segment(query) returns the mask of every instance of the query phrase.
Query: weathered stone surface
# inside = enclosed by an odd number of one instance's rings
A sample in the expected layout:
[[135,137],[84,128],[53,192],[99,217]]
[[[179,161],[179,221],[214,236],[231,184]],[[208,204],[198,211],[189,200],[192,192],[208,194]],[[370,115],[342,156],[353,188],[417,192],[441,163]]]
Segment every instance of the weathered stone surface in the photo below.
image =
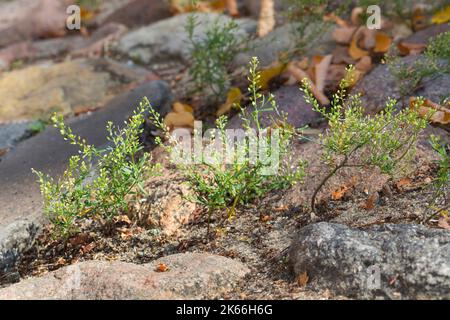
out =
[[4,3],[0,3],[0,48],[17,42],[34,39],[41,37],[49,37],[63,35],[66,31],[66,21],[67,17],[66,10],[71,1],[67,0],[18,0]]
[[163,175],[155,177],[146,182],[145,189],[148,193],[147,201],[143,203],[137,203],[133,205],[133,211],[135,216],[134,220],[138,221],[142,224],[160,228],[161,232],[169,236],[179,234],[181,227],[189,222],[196,207],[195,203],[187,200],[186,197],[192,195],[192,191],[185,182],[185,180],[178,174],[164,173]]
[[[261,67],[266,67],[278,59],[280,55],[292,49],[295,43],[293,31],[295,24],[288,23],[276,28],[263,38],[257,38],[249,41],[248,44],[249,50],[237,54],[233,62],[234,67],[248,67],[249,62],[254,55],[259,58]],[[333,51],[336,44],[331,35],[331,30],[322,35],[320,40],[318,40],[316,45],[305,51],[308,56],[320,54],[327,54]],[[310,25],[305,32],[315,32],[315,25]]]
[[31,247],[34,243],[35,238],[39,231],[40,223],[36,217],[30,217],[32,218],[18,220],[1,229],[0,227],[0,275],[6,274],[12,270],[20,258],[22,253]]
[[[389,224],[373,227],[363,231],[349,228],[343,225],[322,222],[304,227],[296,236],[291,245],[289,253],[289,260],[293,271],[297,276],[307,271],[309,278],[309,286],[314,289],[330,289],[336,293],[351,297],[362,298],[416,299],[450,299],[450,232],[446,230],[430,229],[420,225],[404,224],[397,225]],[[377,274],[378,270],[380,276],[377,284]]]
[[[390,71],[387,65],[379,65],[360,81],[356,85],[352,90],[352,94],[360,93],[362,102],[365,109],[368,114],[373,114],[382,110],[385,106],[389,98],[399,100],[402,98],[398,82]],[[422,96],[436,102],[440,101],[450,93],[450,74],[446,73],[428,78],[424,78],[421,82],[422,85],[415,91],[410,95],[418,96]],[[420,59],[423,57],[410,57],[401,58],[407,65],[411,66],[416,59]],[[406,97],[406,103],[408,103],[409,95]]]
[[[320,119],[320,114],[314,111],[310,105],[306,102],[302,93],[297,85],[290,86],[284,86],[274,92],[275,99],[279,107],[279,112],[287,112],[287,118],[289,123],[297,128],[301,127],[308,124],[316,124]],[[229,128],[241,128],[243,123],[239,113],[231,119],[228,125]],[[261,113],[261,124],[264,126],[271,126],[271,117],[273,114],[267,112]],[[251,106],[247,107],[251,108]]]
[[[147,25],[171,16],[170,6],[168,1],[154,0],[126,0],[128,1],[123,1],[109,10],[105,10],[105,13],[101,14],[95,19],[95,23],[101,26],[102,25],[109,22],[117,22],[125,25],[128,27],[134,27],[143,25]],[[100,10],[107,6],[111,6],[110,1],[107,1],[101,5]]]
[[[227,258],[210,254],[187,253],[167,256],[145,265],[138,265],[130,263],[118,262],[91,261],[75,264],[50,273],[38,278],[32,278],[0,290],[0,299],[13,299],[17,300],[28,299],[142,299],[201,299],[213,294],[217,294],[231,289],[235,283],[249,272],[248,268],[240,262]],[[164,272],[155,272],[156,267],[163,262],[169,269]]]
[[0,123],[15,120],[30,120],[49,116],[56,111],[65,115],[71,114],[78,108],[95,108],[103,105],[124,85],[134,81],[143,82],[150,73],[142,69],[132,69],[107,59],[81,59],[55,64],[46,64],[36,65],[5,73],[0,76]]
[[0,124],[0,149],[7,149],[12,147],[20,140],[28,135],[29,128],[30,122],[20,122],[18,123],[4,124]]
[[[184,30],[189,14],[182,14],[152,24],[138,29],[125,35],[119,42],[117,48],[118,52],[135,60],[144,64],[168,62],[172,60],[178,60],[184,62],[189,61],[189,46],[186,42],[187,38],[187,34]],[[223,25],[232,19],[228,16],[209,13],[198,13],[197,16],[199,25],[196,29],[194,37],[199,38],[204,37],[206,29],[209,25],[217,20]],[[237,19],[236,21],[239,26],[236,36],[243,36],[256,31],[256,21],[248,19]]]
[[[45,131],[21,143],[10,152],[5,155],[0,162],[0,185],[2,186],[0,194],[0,229],[17,219],[28,217],[34,214],[41,215],[42,200],[36,178],[32,172],[31,168],[48,173],[55,177],[62,173],[66,167],[69,157],[77,153],[77,148],[64,141],[57,129],[48,126]],[[121,125],[132,113],[138,105],[143,96],[147,96],[155,108],[163,115],[169,111],[172,103],[172,96],[168,84],[162,81],[151,81],[142,84],[132,91],[120,95],[113,99],[101,110],[74,118],[68,121],[74,132],[85,138],[89,143],[100,147],[106,145],[106,122],[111,121],[117,125]]]

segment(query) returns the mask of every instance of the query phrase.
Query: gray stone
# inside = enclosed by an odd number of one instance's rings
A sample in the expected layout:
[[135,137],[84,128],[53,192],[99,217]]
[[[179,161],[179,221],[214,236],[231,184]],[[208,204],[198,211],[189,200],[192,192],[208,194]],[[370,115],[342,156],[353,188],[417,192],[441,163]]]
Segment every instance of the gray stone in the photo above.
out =
[[[36,299],[93,299],[97,300],[124,299],[140,300],[179,299],[203,299],[213,294],[219,294],[230,290],[242,278],[249,273],[249,269],[242,263],[231,259],[216,255],[196,253],[183,253],[161,258],[151,263],[143,265],[121,262],[90,261],[78,263],[47,274],[39,278],[31,278],[0,290],[0,300],[11,299],[17,300]],[[164,272],[155,271],[161,263],[169,268]]]
[[[189,60],[189,46],[187,43],[187,34],[184,30],[189,14],[181,14],[168,19],[163,20],[141,28],[129,33],[121,38],[116,49],[119,53],[132,59],[140,63],[145,64],[169,62],[173,60],[178,60],[185,63]],[[205,32],[210,24],[215,22],[216,20],[223,24],[227,23],[231,18],[227,16],[223,15],[208,13],[197,13],[198,23],[194,37],[201,38],[205,36]],[[239,27],[236,36],[246,36],[247,34],[254,33],[256,29],[256,21],[249,19],[238,19],[235,20]]]
[[19,123],[0,124],[0,149],[8,149],[16,145],[19,141],[28,136],[29,132],[29,128],[30,122],[17,122]]
[[4,227],[0,227],[0,275],[9,273],[13,270],[17,262],[20,260],[22,252],[28,250],[34,243],[36,237],[40,229],[40,222],[37,217],[32,217],[16,221]]
[[309,286],[315,290],[329,289],[336,293],[355,298],[420,299],[450,299],[450,232],[446,230],[430,229],[423,226],[410,224],[388,224],[372,227],[366,230],[351,229],[343,225],[323,222],[307,226],[300,230],[292,242],[289,252],[289,262],[296,277],[305,272],[309,277]]
[[[266,67],[278,59],[279,55],[293,49],[295,42],[293,31],[297,24],[292,23],[287,23],[275,29],[264,37],[250,40],[248,44],[248,50],[237,54],[233,62],[234,67],[247,67],[250,60],[254,56],[258,57],[261,67]],[[322,35],[318,35],[317,45],[306,50],[306,55],[311,56],[319,54],[327,54],[333,51],[336,44],[332,37],[331,29]],[[313,25],[309,25],[306,30],[306,33],[314,32],[316,27]]]
[[[399,84],[387,66],[383,64],[376,67],[360,81],[356,85],[352,90],[352,94],[361,94],[362,103],[367,113],[372,114],[379,112],[384,108],[389,98],[400,100],[402,99]],[[405,103],[408,104],[408,100],[410,96],[422,96],[438,103],[445,97],[450,94],[450,73],[446,73],[424,78],[421,83],[418,89],[405,97]],[[409,56],[401,59],[407,66],[412,66],[416,59],[423,59],[422,56]],[[442,66],[446,63],[441,60]]]

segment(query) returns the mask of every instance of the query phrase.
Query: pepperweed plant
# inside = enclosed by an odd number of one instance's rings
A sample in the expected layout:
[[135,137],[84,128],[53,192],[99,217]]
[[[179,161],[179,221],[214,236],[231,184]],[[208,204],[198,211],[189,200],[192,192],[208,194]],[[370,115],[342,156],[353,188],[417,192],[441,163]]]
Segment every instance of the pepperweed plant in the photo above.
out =
[[70,127],[65,124],[62,117],[54,115],[51,119],[54,125],[68,142],[79,147],[79,154],[71,157],[67,168],[61,177],[57,180],[41,172],[34,170],[39,179],[40,189],[44,199],[44,212],[48,217],[55,228],[56,236],[67,237],[77,232],[77,223],[80,219],[88,217],[101,219],[108,222],[115,216],[126,210],[128,206],[127,196],[143,191],[142,185],[146,175],[152,172],[149,162],[149,153],[143,153],[139,158],[142,148],[139,138],[143,131],[144,113],[149,106],[148,99],[146,103],[141,102],[139,107],[121,129],[114,126],[110,121],[107,125],[109,146],[103,149],[99,149],[87,143],[85,139],[73,133]]
[[[316,210],[316,199],[319,192],[329,179],[345,167],[377,167],[384,173],[393,174],[401,168],[400,164],[409,159],[414,152],[417,139],[419,134],[427,125],[427,120],[421,118],[415,109],[408,109],[397,112],[395,110],[396,100],[388,101],[383,111],[373,116],[364,114],[364,109],[359,95],[350,96],[348,100],[344,102],[349,82],[345,80],[341,81],[340,88],[333,98],[330,111],[320,105],[309,90],[309,82],[304,80],[302,90],[305,94],[306,101],[312,105],[313,109],[325,117],[328,122],[329,126],[325,134],[319,137],[319,142],[324,150],[323,156],[330,166],[330,171],[322,180],[314,191],[311,201],[311,209],[314,214]],[[352,66],[347,71],[352,75]]]
[[[298,182],[303,178],[305,162],[291,159],[291,144],[298,133],[286,123],[285,117],[278,111],[278,107],[272,95],[265,96],[260,91],[260,75],[258,71],[258,58],[253,58],[250,63],[249,86],[250,106],[242,109],[241,115],[243,122],[243,127],[239,129],[227,129],[227,119],[224,115],[216,120],[216,128],[206,131],[202,139],[199,129],[194,130],[194,152],[192,153],[191,136],[188,131],[181,131],[170,134],[161,122],[157,120],[159,116],[155,111],[151,112],[153,120],[158,127],[165,132],[169,143],[164,145],[170,151],[172,162],[183,172],[194,192],[192,200],[206,207],[209,221],[213,212],[222,209],[228,209],[229,218],[235,214],[237,206],[249,203],[273,190],[282,189]],[[264,112],[273,116],[272,126],[264,128],[261,123],[261,116]],[[163,140],[158,140],[161,145]]]

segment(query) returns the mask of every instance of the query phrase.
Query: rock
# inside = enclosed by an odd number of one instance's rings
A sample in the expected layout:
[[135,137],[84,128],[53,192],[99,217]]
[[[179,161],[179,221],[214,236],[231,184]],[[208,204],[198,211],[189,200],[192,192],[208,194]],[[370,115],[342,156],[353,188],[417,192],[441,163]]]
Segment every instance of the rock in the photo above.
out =
[[[321,118],[319,114],[313,110],[311,106],[305,101],[303,94],[297,85],[293,85],[291,86],[283,86],[274,92],[275,99],[281,112],[286,112],[288,116],[287,117],[289,123],[295,127],[298,128],[302,127],[308,124],[317,124]],[[229,122],[228,127],[236,129],[241,128],[243,123],[238,113]],[[271,125],[271,114],[267,112],[261,114],[261,124],[266,127]],[[249,106],[246,108],[252,108]]]
[[306,272],[309,278],[309,286],[315,290],[329,289],[338,294],[361,299],[385,298],[392,299],[450,299],[450,231],[438,229],[429,229],[423,226],[408,224],[388,224],[372,227],[366,230],[351,229],[343,225],[323,222],[307,226],[300,230],[293,241],[289,250],[289,262],[295,275],[298,276]]
[[430,41],[432,39],[441,33],[445,32],[450,31],[450,25],[443,23],[445,24],[441,24],[433,25],[427,28],[414,33],[408,37],[404,39],[404,42],[414,44],[428,44]]
[[40,229],[40,223],[37,217],[33,217],[31,218],[18,220],[2,228],[0,226],[0,279],[4,275],[11,272],[14,268],[16,264],[20,259],[23,252],[31,248]]
[[108,45],[111,42],[126,32],[127,28],[123,25],[115,23],[108,23],[93,32],[91,36],[87,37],[83,36],[74,36],[40,40],[19,42],[4,48],[0,50],[0,70],[7,70],[13,62],[23,60],[30,61],[55,58],[69,54],[70,56],[75,57],[83,55],[88,56],[99,56]]
[[[142,64],[161,63],[169,62],[173,60],[179,60],[185,63],[189,60],[189,46],[186,42],[188,36],[184,30],[189,14],[182,14],[152,24],[138,29],[125,35],[119,42],[116,49],[121,54],[129,57]],[[208,26],[217,20],[223,25],[232,19],[228,16],[210,13],[196,13],[199,23],[195,33],[195,37],[203,37]],[[247,34],[254,33],[256,29],[256,22],[249,19],[237,19],[236,21],[240,29],[235,36],[246,36]]]
[[55,64],[43,64],[30,66],[23,69],[11,71],[0,75],[0,123],[15,120],[30,120],[49,117],[55,111],[65,115],[73,114],[78,108],[94,109],[103,105],[126,85],[136,81],[142,82],[151,75],[148,71],[141,69],[133,69],[108,59],[81,59]]
[[30,122],[17,122],[19,123],[0,124],[0,149],[8,149],[14,146],[21,140],[29,135],[29,128]]
[[[0,198],[0,228],[4,227],[17,219],[42,214],[42,199],[36,177],[32,172],[31,167],[57,177],[65,170],[70,156],[78,152],[77,148],[64,141],[56,129],[49,126],[43,132],[24,141],[3,157],[0,162],[0,183],[1,187]],[[84,114],[78,117],[70,119],[68,123],[74,132],[85,138],[90,143],[102,148],[107,144],[106,133],[106,125],[108,121],[121,126],[137,107],[143,96],[147,96],[156,110],[164,115],[171,109],[172,97],[168,84],[162,81],[150,81],[142,84],[131,91],[118,95],[99,111]]]
[[145,189],[148,193],[147,201],[143,203],[136,203],[134,206],[135,216],[134,220],[138,221],[142,224],[160,228],[163,234],[170,236],[180,233],[181,227],[189,222],[196,207],[195,203],[189,201],[185,198],[190,195],[192,191],[185,183],[184,179],[178,175],[166,173],[166,174],[152,178],[145,184]]
[[[292,49],[295,42],[294,36],[292,32],[296,25],[291,23],[289,23],[276,28],[263,38],[256,38],[249,41],[248,44],[249,50],[237,54],[233,62],[234,68],[243,67],[247,68],[249,62],[253,56],[258,57],[261,67],[266,67],[278,59],[279,55]],[[315,46],[306,51],[306,55],[311,56],[321,54],[327,54],[333,51],[336,45],[335,41],[332,38],[331,28],[329,31],[322,35]],[[310,25],[305,32],[315,32],[315,25]]]
[[[138,0],[130,1],[128,0],[109,10],[95,18],[95,23],[100,26],[106,23],[115,22],[123,24],[130,28],[138,26],[147,25],[172,16],[169,3],[170,2],[158,0]],[[103,6],[110,6],[109,1],[101,4],[100,9],[101,11]]]
[[[249,272],[248,268],[240,262],[227,258],[215,255],[194,253],[185,253],[164,257],[148,264],[143,265],[121,262],[90,261],[78,263],[47,274],[39,278],[31,278],[0,290],[0,299],[24,300],[29,299],[82,299],[103,300],[116,299],[139,300],[181,299],[203,299],[212,294],[218,294],[229,290],[242,278]],[[164,272],[155,272],[159,264],[165,264],[169,269]]]
[[[352,90],[352,94],[362,94],[361,99],[367,114],[373,114],[383,110],[389,97],[398,100],[402,98],[400,91],[400,87],[398,82],[389,70],[388,66],[383,64],[376,67],[360,81],[356,85]],[[405,102],[408,103],[409,95],[422,96],[436,102],[440,102],[442,98],[448,96],[450,84],[450,74],[446,73],[433,77],[426,77],[421,82],[422,85],[414,92],[407,96]],[[418,59],[422,59],[422,56],[409,56],[401,59],[403,62],[410,66]]]
[[18,0],[5,3],[0,3],[0,48],[18,42],[39,38],[59,36],[66,34],[66,21],[67,17],[66,10],[71,1],[67,0]]

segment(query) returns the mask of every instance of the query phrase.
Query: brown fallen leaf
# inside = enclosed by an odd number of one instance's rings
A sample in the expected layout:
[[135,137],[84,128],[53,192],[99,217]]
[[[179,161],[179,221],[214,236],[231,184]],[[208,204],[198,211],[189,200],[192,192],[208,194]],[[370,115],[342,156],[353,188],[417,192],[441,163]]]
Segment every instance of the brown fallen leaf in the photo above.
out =
[[273,30],[275,26],[275,19],[274,0],[262,0],[261,2],[261,6],[259,18],[258,23],[258,28],[257,33],[259,37],[263,37]]
[[133,233],[131,229],[127,228],[121,228],[120,231],[120,236],[122,240],[127,241],[131,239],[133,235]]
[[418,112],[421,117],[425,118],[429,118],[430,122],[433,124],[441,125],[445,125],[444,128],[450,128],[449,123],[450,125],[450,101],[448,106],[442,106],[436,103],[435,103],[428,99],[423,100],[423,104],[419,105],[418,104],[420,100],[414,97],[410,97],[410,108],[413,109],[418,108]]
[[414,31],[419,31],[425,29],[428,25],[428,23],[424,8],[420,5],[416,5],[413,9],[411,20],[412,23],[412,27]]
[[361,19],[361,15],[364,13],[364,9],[361,7],[354,7],[351,13],[351,21],[353,25],[361,25],[362,21]]
[[421,43],[412,43],[404,41],[400,41],[397,45],[397,47],[401,55],[405,56],[408,55],[414,55],[419,54],[423,52],[427,46],[427,44]]
[[323,57],[323,58],[315,67],[315,83],[319,91],[323,92],[325,87],[325,82],[331,62],[333,58],[334,57],[330,54]]
[[358,60],[365,56],[369,56],[369,51],[361,49],[358,45],[359,40],[364,36],[364,28],[366,27],[361,27],[358,31],[357,30],[353,36],[353,37],[348,50],[349,54],[353,59]]
[[309,277],[306,271],[302,273],[297,277],[297,282],[300,287],[305,287],[307,284],[309,280]]
[[438,226],[443,229],[450,230],[450,217],[446,216],[441,216],[438,221]]
[[369,56],[364,56],[366,57],[362,57],[355,65],[355,67],[356,69],[365,73],[369,72],[372,68],[373,66],[372,62],[372,58]]
[[354,26],[349,26],[351,27],[344,27],[336,28],[333,32],[332,36],[335,41],[340,44],[344,44],[346,45],[350,44],[353,36],[355,32],[358,28]]
[[401,178],[395,185],[396,189],[400,190],[398,191],[402,191],[404,190],[409,186],[411,185],[412,181],[410,178]]
[[364,209],[368,211],[372,210],[376,207],[375,206],[379,199],[379,195],[378,192],[375,192],[371,194],[366,201],[363,206]]
[[169,268],[166,264],[162,263],[159,263],[155,269],[156,272],[166,272],[170,269]]
[[235,17],[239,16],[239,12],[237,2],[237,0],[226,0],[226,7],[228,11],[231,16]]
[[294,64],[293,63],[289,63],[287,67],[286,72],[287,72],[293,76],[298,82],[302,82],[304,78],[305,79],[309,80],[310,89],[313,94],[318,101],[323,105],[329,105],[330,103],[329,99],[326,96],[323,92],[321,92],[311,80],[308,74],[303,70],[299,68]]
[[381,31],[379,31],[375,33],[375,39],[376,43],[374,48],[374,52],[379,53],[386,53],[389,49],[392,43],[392,39],[385,33]]

